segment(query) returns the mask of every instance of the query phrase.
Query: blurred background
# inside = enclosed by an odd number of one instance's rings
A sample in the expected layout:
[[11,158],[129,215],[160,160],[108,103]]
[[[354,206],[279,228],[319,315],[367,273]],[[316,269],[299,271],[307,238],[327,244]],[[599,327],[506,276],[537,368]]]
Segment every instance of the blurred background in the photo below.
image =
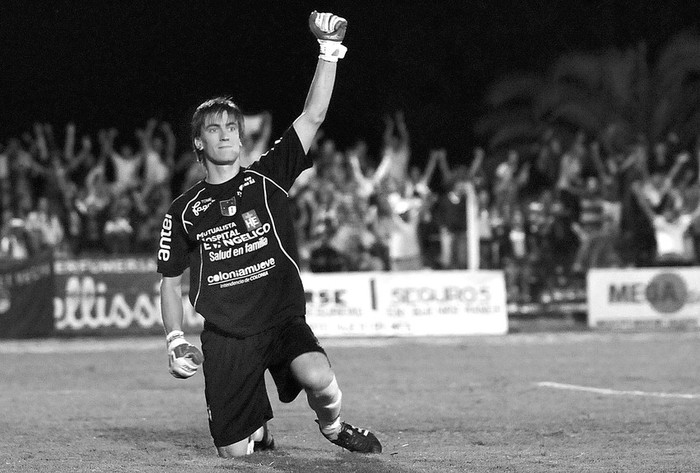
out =
[[231,95],[246,115],[246,163],[253,163],[301,111],[319,49],[306,25],[310,10],[330,11],[348,18],[347,57],[341,62],[330,112],[312,150],[318,166],[301,177],[293,190],[302,269],[313,272],[388,271],[423,269],[495,269],[504,271],[509,301],[522,307],[559,300],[585,302],[584,276],[590,268],[698,265],[700,246],[698,163],[700,159],[700,8],[696,2],[603,0],[598,2],[473,1],[455,2],[386,1],[370,6],[351,1],[127,2],[11,1],[0,4],[0,104],[1,259],[6,262],[27,260],[46,251],[60,258],[154,255],[163,214],[174,197],[204,176],[191,153],[188,122],[195,106],[214,95]]

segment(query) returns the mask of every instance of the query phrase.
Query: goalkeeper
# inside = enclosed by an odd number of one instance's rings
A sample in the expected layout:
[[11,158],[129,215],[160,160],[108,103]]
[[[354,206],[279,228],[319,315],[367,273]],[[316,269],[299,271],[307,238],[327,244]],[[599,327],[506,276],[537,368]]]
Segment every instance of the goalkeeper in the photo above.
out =
[[[206,177],[174,200],[164,218],[159,242],[158,269],[162,276],[161,291],[162,318],[166,332],[170,371],[176,377],[187,378],[195,374],[202,363],[210,431],[220,457],[243,456],[254,451],[274,448],[274,440],[266,425],[273,416],[265,385],[264,372],[269,370],[275,382],[280,400],[291,403],[303,389],[321,432],[331,442],[348,450],[365,453],[381,453],[381,446],[374,434],[341,421],[340,413],[342,395],[326,354],[305,320],[305,296],[297,262],[297,250],[288,191],[299,174],[314,164],[307,154],[317,131],[325,118],[334,85],[338,60],[344,57],[346,49],[342,43],[348,23],[334,14],[312,12],[308,25],[320,44],[320,55],[302,112],[269,151],[247,169],[240,162],[243,115],[229,98],[219,97],[203,102],[195,111],[192,120],[192,142],[198,159],[206,169]],[[205,320],[201,336],[202,352],[185,340],[182,330],[181,274],[190,267],[190,301]]]

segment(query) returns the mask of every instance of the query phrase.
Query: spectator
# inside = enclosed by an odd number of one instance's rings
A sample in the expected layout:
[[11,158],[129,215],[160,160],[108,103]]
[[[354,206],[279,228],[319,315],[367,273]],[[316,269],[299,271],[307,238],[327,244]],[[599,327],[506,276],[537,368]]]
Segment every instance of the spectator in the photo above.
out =
[[129,218],[132,223],[133,233],[132,250],[138,253],[147,254],[154,254],[157,250],[156,245],[159,239],[158,236],[161,230],[162,222],[162,216],[166,213],[172,198],[169,186],[157,186],[149,191],[148,194],[134,190],[131,194],[131,210]]
[[633,190],[643,211],[651,222],[655,231],[656,245],[656,252],[653,264],[660,266],[688,266],[694,263],[695,257],[688,233],[689,228],[700,215],[700,204],[690,211],[683,211],[683,204],[680,194],[674,192],[665,195],[657,212],[652,206],[640,183],[635,181]]
[[379,240],[386,243],[390,269],[398,271],[423,269],[423,262],[418,233],[418,226],[420,222],[420,201],[402,199],[396,188],[389,187],[377,193],[376,218],[374,225],[375,231],[379,236]]
[[175,166],[175,172],[177,175],[177,179],[173,182],[174,186],[171,190],[171,193],[179,195],[191,187],[198,182],[205,178],[206,174],[203,164],[198,159],[196,155],[193,151],[189,150],[181,154]]
[[247,167],[258,160],[264,152],[268,150],[270,146],[270,138],[272,131],[272,115],[266,111],[255,115],[248,115],[244,116],[244,133],[242,137],[243,145],[243,152],[240,158],[242,167]]
[[520,190],[526,185],[529,178],[529,163],[525,163],[520,168],[520,160],[519,153],[514,150],[510,150],[506,161],[498,165],[495,175],[496,179],[493,187],[494,199],[494,203],[500,214],[509,220],[519,201]]
[[[431,149],[424,169],[412,161],[411,138],[402,112],[385,116],[379,165],[370,157],[368,143],[361,139],[342,152],[336,141],[319,130],[309,153],[317,154],[318,166],[301,176],[290,191],[296,202],[296,225],[302,270],[364,271],[405,268],[466,268],[466,185],[476,188],[482,268],[507,269],[508,277],[517,282],[517,300],[535,299],[537,291],[547,294],[546,282],[556,272],[558,284],[595,267],[699,262],[700,250],[700,219],[694,219],[683,235],[683,252],[678,255],[678,239],[663,238],[653,221],[666,214],[666,227],[682,229],[687,215],[693,215],[700,199],[697,171],[700,164],[700,141],[686,151],[673,134],[650,145],[640,139],[628,148],[604,146],[578,132],[570,146],[551,129],[543,131],[531,168],[524,150],[513,151],[494,169],[483,164],[496,158],[481,148],[474,148],[472,159],[450,169],[445,148]],[[0,204],[8,220],[3,222],[4,248],[19,256],[52,246],[61,254],[76,255],[87,251],[97,254],[151,253],[162,215],[173,191],[180,193],[205,176],[192,151],[184,150],[175,164],[176,140],[170,125],[151,118],[136,134],[139,147],[135,153],[127,140],[115,151],[120,136],[132,136],[131,131],[111,128],[98,132],[96,141],[70,121],[65,127],[65,140],[47,123],[34,123],[28,131],[0,146]],[[265,141],[272,117],[267,113],[248,122],[247,153],[252,156],[257,144]],[[673,241],[677,250],[657,249],[657,242]],[[646,202],[656,216],[651,219],[642,202]],[[690,163],[691,150],[699,161]]]
[[37,201],[36,209],[29,212],[26,219],[25,226],[27,232],[34,235],[32,239],[37,241],[37,250],[41,251],[49,249],[65,255],[66,247],[64,226],[56,209],[57,203],[45,197],[40,197]]
[[97,253],[104,251],[103,240],[104,225],[106,220],[111,198],[104,170],[100,165],[92,170],[86,179],[86,187],[80,190],[74,203],[79,221],[79,234],[79,239],[75,251],[79,253],[87,252],[92,253]]
[[385,127],[383,135],[383,140],[382,159],[375,174],[375,184],[388,177],[392,179],[396,182],[402,183],[406,181],[408,167],[411,155],[411,150],[410,135],[406,124],[404,115],[402,111],[396,111],[393,116],[387,115],[384,117]]
[[0,260],[24,260],[30,257],[32,252],[30,237],[25,227],[25,223],[23,219],[15,217],[10,210],[6,210],[3,214],[2,225],[0,228]]
[[169,182],[171,174],[171,169],[174,167],[176,139],[169,123],[165,122],[160,123],[160,129],[163,133],[164,139],[155,135],[156,130],[158,126],[158,120],[151,118],[148,121],[144,129],[135,131],[140,143],[140,148],[139,152],[143,165],[143,181],[144,193],[148,194],[153,187],[164,185]]
[[[132,147],[125,143],[121,147],[119,153],[114,148],[115,140],[119,133],[114,127],[107,130],[100,130],[99,134],[100,152],[99,160],[104,170],[104,182],[109,184],[114,195],[118,195],[131,189],[141,186],[141,175],[143,163],[143,156],[138,154],[134,153]],[[86,188],[92,184],[86,181]]]
[[128,255],[132,250],[132,239],[134,234],[134,230],[131,224],[130,215],[133,207],[132,202],[128,194],[121,194],[110,205],[104,226],[104,243],[107,253],[114,255]]
[[453,180],[448,191],[439,197],[434,211],[436,223],[440,229],[441,247],[441,254],[440,261],[442,269],[467,269],[467,241],[466,232],[467,228],[466,217],[467,188],[468,182],[466,168],[461,166],[453,175]]
[[66,172],[70,181],[79,187],[85,186],[86,177],[97,164],[97,159],[93,152],[93,142],[89,135],[83,135],[81,138],[81,147],[76,155],[74,147],[76,129],[75,125],[69,124],[67,127],[67,135],[65,149]]

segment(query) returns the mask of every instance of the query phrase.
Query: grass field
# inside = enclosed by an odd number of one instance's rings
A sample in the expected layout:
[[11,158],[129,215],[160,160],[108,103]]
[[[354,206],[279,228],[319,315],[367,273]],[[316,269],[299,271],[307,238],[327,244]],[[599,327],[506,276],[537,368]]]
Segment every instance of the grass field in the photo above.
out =
[[700,337],[699,333],[611,334],[577,332],[515,334],[502,337],[439,339],[324,340],[344,393],[344,419],[374,431],[385,446],[382,455],[363,456],[346,453],[321,438],[303,395],[287,406],[272,398],[276,417],[271,423],[278,450],[231,461],[217,458],[207,428],[201,373],[188,380],[176,380],[167,373],[163,340],[154,338],[11,341],[0,341],[0,471],[77,472],[367,472],[647,472],[700,471]]

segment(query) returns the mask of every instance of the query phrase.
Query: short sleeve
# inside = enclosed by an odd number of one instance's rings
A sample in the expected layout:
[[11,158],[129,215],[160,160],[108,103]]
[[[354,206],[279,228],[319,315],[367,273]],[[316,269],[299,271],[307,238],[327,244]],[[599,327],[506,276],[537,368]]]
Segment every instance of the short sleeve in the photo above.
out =
[[290,126],[284,133],[281,138],[276,141],[271,149],[261,156],[261,158],[251,166],[251,170],[259,172],[272,180],[281,187],[288,191],[296,179],[304,170],[309,168],[313,165],[313,161],[304,151],[299,138],[294,128]]

